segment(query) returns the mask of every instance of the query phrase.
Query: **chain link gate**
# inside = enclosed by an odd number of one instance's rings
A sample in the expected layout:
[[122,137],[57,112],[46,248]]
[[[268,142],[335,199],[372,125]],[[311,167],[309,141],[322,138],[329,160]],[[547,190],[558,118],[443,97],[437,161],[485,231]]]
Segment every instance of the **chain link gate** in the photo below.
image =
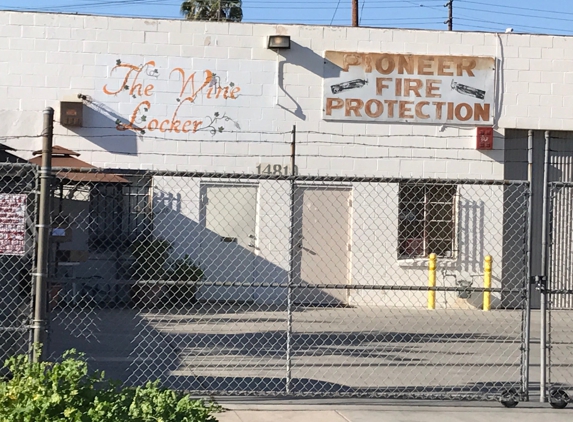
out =
[[[165,386],[201,394],[320,396],[357,396],[399,398],[495,400],[505,397],[525,398],[528,393],[525,344],[527,265],[528,183],[496,181],[391,179],[216,174],[58,169],[54,186],[52,254],[50,261],[50,350],[53,357],[71,346],[86,353],[91,363],[111,376],[135,385],[159,378]],[[430,254],[436,254],[436,271],[428,270]]]
[[548,278],[546,287],[547,303],[547,361],[546,365],[547,383],[547,392],[546,396],[551,405],[556,408],[564,408],[573,396],[573,334],[572,330],[573,322],[573,233],[571,229],[571,223],[573,219],[573,183],[561,182],[551,182],[549,186],[549,264]]
[[[37,176],[35,166],[16,163],[0,163],[0,362],[4,363],[7,357],[16,354],[25,354],[30,352],[32,308],[32,276],[35,253],[36,193]],[[0,376],[6,375],[3,367],[0,371]]]

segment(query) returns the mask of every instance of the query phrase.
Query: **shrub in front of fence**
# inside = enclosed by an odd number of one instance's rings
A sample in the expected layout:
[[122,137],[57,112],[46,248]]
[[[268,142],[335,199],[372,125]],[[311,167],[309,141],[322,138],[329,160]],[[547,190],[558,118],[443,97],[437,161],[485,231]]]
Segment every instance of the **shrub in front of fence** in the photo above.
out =
[[87,364],[83,355],[72,350],[65,353],[61,362],[30,363],[27,355],[18,355],[7,360],[6,365],[11,375],[8,381],[0,382],[0,421],[5,422],[153,422],[159,421],[170,422],[217,422],[213,414],[222,410],[216,403],[199,400],[193,400],[185,394],[160,387],[158,382],[135,388],[125,387],[105,379],[102,372],[89,373]]

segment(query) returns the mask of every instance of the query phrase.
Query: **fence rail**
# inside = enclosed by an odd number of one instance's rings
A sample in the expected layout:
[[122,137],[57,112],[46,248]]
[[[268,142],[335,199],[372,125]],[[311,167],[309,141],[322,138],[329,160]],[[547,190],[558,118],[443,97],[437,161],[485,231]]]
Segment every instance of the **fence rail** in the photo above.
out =
[[[326,288],[340,290],[365,290],[416,291],[420,292],[427,291],[446,292],[469,293],[491,292],[496,293],[524,293],[523,289],[486,288],[472,287],[461,287],[417,286],[375,285],[319,284],[311,284],[267,283],[257,283],[235,282],[223,281],[219,282],[215,281],[200,281],[194,282],[171,280],[119,280],[115,279],[112,284],[121,285],[146,285],[169,286],[193,286],[246,287],[281,288],[286,288],[315,289],[321,289]],[[51,279],[49,284],[69,285],[85,282],[85,279]],[[548,290],[547,293],[568,294],[569,290]]]

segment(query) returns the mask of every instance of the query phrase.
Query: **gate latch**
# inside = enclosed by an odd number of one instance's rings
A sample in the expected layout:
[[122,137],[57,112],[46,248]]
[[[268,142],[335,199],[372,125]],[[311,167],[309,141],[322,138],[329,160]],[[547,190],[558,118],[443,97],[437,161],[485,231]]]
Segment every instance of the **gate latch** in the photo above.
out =
[[535,289],[541,293],[545,293],[547,289],[547,276],[532,276],[530,280],[531,284],[535,285]]

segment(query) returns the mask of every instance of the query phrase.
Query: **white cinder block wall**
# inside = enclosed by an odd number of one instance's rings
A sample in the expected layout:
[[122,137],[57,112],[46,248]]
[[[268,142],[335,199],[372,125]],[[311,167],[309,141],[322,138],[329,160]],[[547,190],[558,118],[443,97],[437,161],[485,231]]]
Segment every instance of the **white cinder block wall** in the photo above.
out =
[[[37,13],[0,12],[0,140],[26,159],[40,147],[41,111],[51,105],[59,122],[59,102],[82,94],[89,100],[84,109],[84,128],[68,129],[56,122],[54,143],[81,153],[81,159],[100,167],[115,168],[256,173],[259,164],[288,164],[292,126],[297,125],[297,163],[301,174],[503,179],[504,130],[508,128],[571,130],[573,126],[570,109],[573,99],[573,38],[554,36],[288,25],[212,23]],[[323,121],[323,80],[324,52],[329,50],[359,52],[484,56],[496,58],[495,138],[493,151],[475,151],[475,134],[471,126]],[[388,282],[389,276],[403,283],[425,283],[425,267],[406,267],[396,260],[397,200],[384,199],[385,211],[377,213],[377,197],[367,191],[354,190],[352,241],[352,281],[363,283]],[[288,245],[288,230],[281,220],[288,217],[282,196],[269,193],[265,183],[260,183],[259,254],[284,269],[289,259],[278,245]],[[487,222],[496,229],[488,238],[495,262],[501,262],[502,210],[491,210]],[[267,36],[275,34],[291,35],[292,49],[278,54],[266,48]],[[184,195],[182,205],[183,217],[198,221],[198,200]],[[129,130],[117,131],[116,120],[157,127],[143,134]],[[155,186],[162,199],[176,196],[165,181],[158,180]],[[172,221],[164,217],[155,230],[177,233]],[[179,133],[168,123],[181,104]],[[369,302],[365,292],[353,294],[352,301]],[[121,64],[144,68],[127,76],[128,67],[113,68]],[[181,253],[194,253],[193,244],[180,244]],[[484,257],[478,253],[471,263],[472,268]],[[164,204],[158,215],[174,211]],[[486,209],[495,199],[488,195]],[[413,294],[411,302],[424,301]],[[191,131],[198,120],[199,132]],[[374,225],[377,232],[369,243]],[[172,131],[161,132],[161,124]],[[371,220],[371,226],[358,222]]]
[[[212,23],[39,13],[0,12],[0,93],[3,100],[0,106],[2,136],[38,135],[42,120],[37,114],[48,105],[58,110],[59,101],[82,94],[90,96],[108,110],[112,116],[101,110],[86,113],[85,127],[72,131],[56,125],[57,143],[84,151],[81,158],[99,166],[180,170],[214,170],[254,172],[263,155],[288,155],[289,148],[279,144],[259,145],[249,141],[290,141],[290,135],[279,136],[275,132],[289,132],[295,123],[299,132],[299,170],[311,174],[351,174],[421,176],[428,177],[501,178],[503,165],[503,133],[505,128],[525,128],[568,131],[573,125],[569,110],[573,95],[571,70],[573,62],[573,39],[568,37],[532,35],[284,25]],[[331,122],[322,120],[323,58],[326,50],[444,55],[470,55],[496,57],[498,62],[496,116],[497,138],[492,152],[475,151],[473,129],[435,125],[375,124]],[[201,77],[204,70],[210,70],[221,78],[222,85],[232,82],[241,89],[234,100],[196,98],[192,115],[199,119],[218,111],[238,123],[225,122],[225,132],[211,136],[207,131],[185,136],[155,132],[140,136],[114,130],[114,115],[128,119],[141,98],[129,98],[126,92],[110,96],[103,93],[103,86],[121,78],[116,74],[109,78],[117,59],[138,66],[152,60],[164,79],[175,68],[180,67]],[[179,74],[172,74],[167,93],[160,90],[160,82],[152,92],[149,117],[163,118],[174,104]],[[267,35],[289,34],[293,43],[291,49],[279,55],[266,48]],[[360,138],[347,137],[354,134],[392,136],[378,140],[380,144],[393,146],[387,150],[348,145]],[[17,148],[25,158],[39,146],[40,139],[8,139],[4,143]],[[380,155],[401,158],[367,159],[322,158],[314,155],[370,157]],[[304,145],[305,141],[327,140],[341,145]],[[411,144],[429,146],[429,151],[413,151],[408,148]],[[154,77],[143,75],[138,82],[153,82]],[[282,81],[277,89],[277,59]],[[233,159],[208,156],[240,154]],[[453,160],[427,160],[440,155]],[[241,141],[230,143],[209,142],[223,140]],[[466,163],[454,158],[476,159]],[[436,147],[457,148],[452,150],[432,149]]]

